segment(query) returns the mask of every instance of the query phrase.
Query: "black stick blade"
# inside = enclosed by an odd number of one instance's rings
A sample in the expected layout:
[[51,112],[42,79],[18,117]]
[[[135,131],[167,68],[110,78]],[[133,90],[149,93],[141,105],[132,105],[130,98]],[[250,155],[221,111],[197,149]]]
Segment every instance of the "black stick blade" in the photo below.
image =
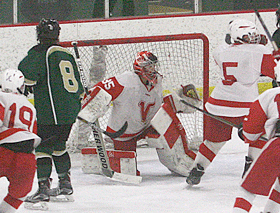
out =
[[122,135],[123,135],[123,134],[126,130],[128,126],[128,122],[126,121],[122,127],[116,132],[114,133],[110,133],[106,131],[104,132],[103,133],[111,138],[116,138]]

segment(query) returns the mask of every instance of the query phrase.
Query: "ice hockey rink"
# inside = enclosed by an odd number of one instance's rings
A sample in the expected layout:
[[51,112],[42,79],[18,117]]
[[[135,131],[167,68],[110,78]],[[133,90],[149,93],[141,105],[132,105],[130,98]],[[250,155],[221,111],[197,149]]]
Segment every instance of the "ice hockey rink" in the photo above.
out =
[[[230,213],[234,202],[241,178],[247,147],[238,137],[234,129],[233,136],[234,139],[230,141],[225,145],[209,167],[200,184],[196,186],[189,187],[185,181],[185,177],[175,176],[159,162],[155,149],[149,148],[138,148],[138,168],[143,178],[141,185],[126,184],[114,181],[101,175],[88,174],[84,174],[81,169],[80,155],[76,154],[72,155],[72,182],[74,189],[74,195],[75,201],[70,203],[48,203],[49,210],[45,211],[31,210],[25,209],[23,205],[19,208],[18,213],[36,213],[40,212],[65,213],[178,213]],[[257,197],[254,203],[251,213],[260,213],[266,201],[266,197]],[[6,195],[7,191],[8,181],[4,178],[0,178],[0,185],[1,186],[0,195],[1,200]],[[35,178],[32,193],[37,190],[37,181]],[[57,185],[57,177],[53,175],[53,186]]]

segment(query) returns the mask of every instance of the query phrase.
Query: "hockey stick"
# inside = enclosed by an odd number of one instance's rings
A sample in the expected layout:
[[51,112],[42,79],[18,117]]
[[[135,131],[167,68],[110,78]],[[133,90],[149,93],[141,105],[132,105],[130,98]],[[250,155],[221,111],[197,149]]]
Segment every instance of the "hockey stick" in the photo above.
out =
[[272,45],[274,50],[277,51],[279,49],[276,43],[273,39],[266,26],[266,25],[263,20],[258,11],[258,10],[255,9],[255,11],[254,9],[255,13],[259,20],[268,38]]
[[[274,51],[278,51],[279,48],[278,47],[276,43],[273,39],[268,29],[261,16],[260,15],[260,14],[257,9],[254,9],[255,13],[259,20],[267,36],[273,47]],[[279,82],[278,84],[277,79],[273,79],[272,82],[273,82],[278,86],[279,86]]]
[[87,124],[91,126],[97,130],[97,131],[102,133],[110,137],[110,138],[114,138],[113,139],[118,137],[122,135],[126,130],[128,125],[127,120],[125,123],[117,132],[111,133],[104,130],[99,127],[94,123],[89,122],[80,117],[77,117],[78,119]]
[[[80,74],[83,86],[85,91],[87,95],[89,95],[89,91],[88,90],[86,79],[83,68],[80,58],[79,51],[78,52],[77,42],[72,42],[72,46],[73,45],[76,57],[77,64]],[[117,132],[113,133],[110,133],[100,128],[98,124],[93,123],[89,123],[85,120],[79,117],[78,118],[78,119],[92,126],[97,130],[102,133],[110,137],[111,138],[116,138],[120,136],[124,133],[127,128],[127,121]]]
[[75,41],[71,43],[73,44],[71,45],[73,45],[76,57],[76,60],[77,64],[80,74],[83,86],[86,93],[88,95],[89,93],[86,81],[86,77],[85,77],[83,68],[80,57],[77,45],[77,42]]
[[236,128],[240,128],[241,126],[242,125],[238,125],[226,120],[222,118],[212,114],[202,109],[200,109],[200,108],[193,105],[182,99],[180,101],[186,105],[191,107],[205,114],[210,117],[211,117],[219,121],[228,125]]
[[[203,113],[208,116],[213,118],[223,123],[236,128],[238,129],[242,127],[242,124],[240,124],[238,125],[224,119],[208,112],[193,105],[182,99],[180,101],[186,105],[191,107]],[[267,141],[268,139],[262,136],[261,135],[260,139]],[[240,136],[240,135],[238,136],[242,139]]]
[[[107,154],[105,146],[101,132],[98,131],[99,127],[99,123],[98,121],[94,123],[89,123],[92,129],[93,134],[96,145],[96,149],[97,151],[98,157],[101,167],[102,172],[105,176],[110,178],[114,180],[129,183],[138,184],[142,181],[142,177],[138,176],[129,175],[121,173],[118,173],[112,170],[110,165],[109,158]],[[80,58],[78,49],[77,44],[77,42],[72,42],[74,49],[76,57],[78,68],[82,79],[82,83],[84,87],[86,94],[89,95],[89,93],[83,68]],[[119,133],[120,132],[123,134],[127,127],[127,121],[120,130],[115,133]],[[108,133],[103,130],[104,132]]]

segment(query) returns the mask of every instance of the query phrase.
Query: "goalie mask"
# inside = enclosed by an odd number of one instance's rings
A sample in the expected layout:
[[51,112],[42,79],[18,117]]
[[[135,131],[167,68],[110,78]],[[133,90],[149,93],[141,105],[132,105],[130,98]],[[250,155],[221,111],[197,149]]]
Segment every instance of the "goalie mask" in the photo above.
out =
[[260,43],[261,38],[260,34],[259,34],[255,24],[254,23],[244,19],[238,19],[231,21],[229,24],[229,29],[230,35],[234,42],[237,43],[251,43],[256,44]]
[[155,84],[157,83],[157,79],[158,75],[162,75],[157,71],[159,70],[159,66],[157,57],[153,54],[151,52],[145,51],[144,51],[137,53],[137,55],[135,61],[133,65],[134,70],[137,74],[150,82],[150,83]]
[[37,39],[40,43],[54,43],[58,41],[58,38],[60,33],[60,29],[61,29],[58,22],[56,20],[52,19],[41,19],[41,20],[37,26],[36,25]]
[[24,85],[24,76],[21,71],[14,69],[6,69],[2,74],[2,83],[1,88],[3,92],[14,93],[23,94],[25,86]]

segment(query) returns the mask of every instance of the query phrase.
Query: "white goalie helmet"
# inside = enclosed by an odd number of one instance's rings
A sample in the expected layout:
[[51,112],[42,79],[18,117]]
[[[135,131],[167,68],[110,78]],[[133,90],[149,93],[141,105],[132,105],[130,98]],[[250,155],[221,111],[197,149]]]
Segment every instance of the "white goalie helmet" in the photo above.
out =
[[2,72],[2,82],[1,88],[3,92],[15,93],[22,94],[24,91],[24,76],[21,71],[14,69],[8,69]]
[[260,43],[261,37],[257,29],[256,25],[252,22],[245,19],[235,19],[229,23],[229,30],[231,38],[234,41],[232,42],[243,43],[252,43],[256,44]]

